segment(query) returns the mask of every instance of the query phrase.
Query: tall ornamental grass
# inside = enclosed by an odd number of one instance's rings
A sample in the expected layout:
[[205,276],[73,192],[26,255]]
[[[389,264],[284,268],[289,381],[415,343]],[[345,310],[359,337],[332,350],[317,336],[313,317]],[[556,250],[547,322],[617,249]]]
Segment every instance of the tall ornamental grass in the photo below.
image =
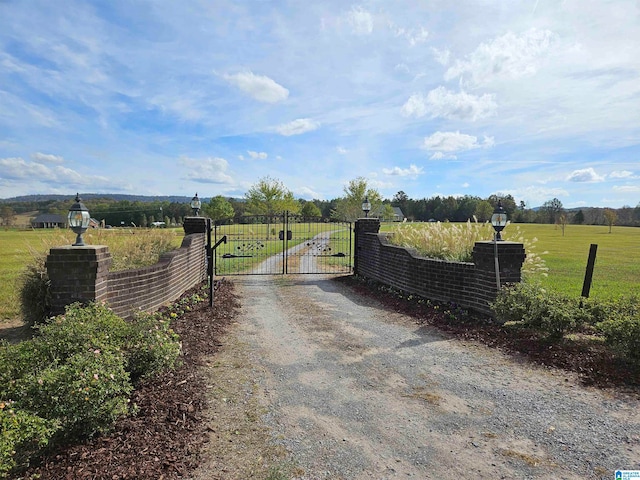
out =
[[[100,229],[88,231],[84,236],[85,243],[89,245],[108,245],[113,260],[110,271],[118,271],[148,266],[157,263],[161,255],[176,248],[180,239],[175,230],[161,229],[135,229],[111,231]],[[50,283],[45,266],[46,256],[51,248],[69,243],[66,235],[62,232],[58,235],[41,237],[41,246],[36,249],[29,246],[31,257],[20,276],[19,285],[20,310],[24,321],[31,325],[39,323],[49,316],[50,310]]]
[[[443,223],[439,222],[421,223],[406,223],[398,225],[389,237],[389,242],[394,245],[413,249],[420,255],[425,257],[457,262],[472,262],[473,249],[476,242],[492,240],[494,236],[494,228],[488,223],[481,223],[468,221],[464,223]],[[546,275],[548,270],[542,257],[535,252],[536,237],[530,240],[525,238],[521,233],[519,227],[508,224],[507,228],[502,232],[503,239],[523,243],[527,255],[522,269],[523,275],[527,278],[538,275]]]

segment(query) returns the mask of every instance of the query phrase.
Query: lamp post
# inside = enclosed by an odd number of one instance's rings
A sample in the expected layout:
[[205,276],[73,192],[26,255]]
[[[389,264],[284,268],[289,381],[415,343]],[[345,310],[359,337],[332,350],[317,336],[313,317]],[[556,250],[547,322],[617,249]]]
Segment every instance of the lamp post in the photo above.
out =
[[496,233],[495,238],[496,241],[502,241],[500,232],[505,228],[507,221],[507,215],[502,205],[500,200],[499,200],[491,218],[491,223]]
[[77,234],[77,238],[73,246],[85,246],[85,244],[82,235],[88,228],[90,221],[90,215],[86,206],[82,203],[78,193],[75,198],[75,202],[70,209],[68,215],[68,223],[73,232]]
[[361,207],[365,214],[365,217],[368,217],[368,214],[371,209],[371,205],[368,199],[368,197],[365,197]]
[[201,202],[198,196],[197,191],[195,195],[191,200],[190,205],[193,211],[194,216],[199,216],[199,211],[201,207]]

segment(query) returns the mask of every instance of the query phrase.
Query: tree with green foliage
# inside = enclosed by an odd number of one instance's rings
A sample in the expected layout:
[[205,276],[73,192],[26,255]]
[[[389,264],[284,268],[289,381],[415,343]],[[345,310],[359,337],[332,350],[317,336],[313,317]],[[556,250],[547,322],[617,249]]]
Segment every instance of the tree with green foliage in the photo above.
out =
[[405,216],[406,218],[409,214],[408,206],[409,198],[407,194],[403,191],[399,191],[393,198],[392,202],[392,206],[396,206],[400,208]]
[[353,221],[364,216],[362,209],[362,203],[366,197],[371,204],[372,211],[378,211],[382,204],[382,198],[379,192],[375,189],[368,187],[366,178],[358,177],[349,182],[343,189],[345,196],[336,200],[336,206],[331,212],[331,217],[341,221]]
[[395,216],[395,212],[392,205],[388,203],[384,203],[382,207],[381,212],[382,219],[385,221],[393,221]]
[[219,195],[214,197],[207,203],[203,204],[203,211],[205,215],[209,217],[213,220],[220,220],[229,218],[233,217],[235,213],[232,205],[224,196]]
[[321,217],[322,213],[318,206],[312,201],[308,201],[300,200],[301,206],[300,210],[300,214],[304,217],[308,218],[313,217]]
[[584,214],[582,210],[578,210],[573,217],[572,223],[577,224],[575,225],[580,225],[584,224],[585,218]]
[[245,195],[247,211],[255,215],[264,215],[267,223],[267,239],[269,239],[272,216],[288,211],[295,214],[299,211],[300,205],[294,198],[293,193],[279,180],[266,176],[261,179],[249,189]]
[[539,214],[541,223],[546,223],[555,224],[557,221],[560,215],[564,213],[563,203],[558,198],[553,198],[553,199],[545,202],[540,209]]
[[0,210],[0,219],[2,220],[2,224],[6,226],[10,226],[14,223],[15,219],[15,212],[13,208],[9,206],[3,206]]
[[617,215],[614,209],[606,208],[604,211],[604,215],[605,221],[609,228],[609,233],[613,232],[612,231],[612,227],[615,223],[617,219]]
[[490,220],[494,209],[490,203],[486,200],[481,200],[483,201],[478,202],[476,206],[474,214],[476,218],[479,222],[485,222]]
[[293,194],[280,180],[266,176],[259,180],[256,184],[252,185],[245,195],[247,207],[247,211],[255,215],[273,215],[282,213],[286,211],[297,213],[300,207],[298,202],[294,199]]

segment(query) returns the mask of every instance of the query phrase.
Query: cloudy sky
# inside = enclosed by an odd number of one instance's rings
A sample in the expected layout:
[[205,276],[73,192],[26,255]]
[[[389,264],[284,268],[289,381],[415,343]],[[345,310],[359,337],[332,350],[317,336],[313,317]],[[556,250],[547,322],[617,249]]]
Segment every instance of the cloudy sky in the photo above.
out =
[[362,176],[387,199],[402,190],[412,198],[451,195],[509,193],[533,207],[557,196],[566,207],[637,205],[640,201],[640,3],[636,0],[456,0],[332,1],[122,0],[98,1],[0,0],[0,198],[29,194],[90,192],[158,195],[243,196],[249,187],[265,176],[279,179],[299,198],[329,199],[341,196],[347,181]]

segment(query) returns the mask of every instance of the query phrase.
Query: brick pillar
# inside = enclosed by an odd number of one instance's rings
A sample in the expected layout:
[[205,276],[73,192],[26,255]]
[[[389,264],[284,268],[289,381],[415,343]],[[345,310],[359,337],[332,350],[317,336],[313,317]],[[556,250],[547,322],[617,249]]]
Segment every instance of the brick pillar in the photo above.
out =
[[[475,266],[475,291],[479,300],[478,310],[490,313],[489,303],[494,301],[497,295],[497,287],[495,263],[495,243],[491,241],[475,242],[473,253],[473,259]],[[521,281],[521,269],[526,256],[523,244],[509,241],[497,241],[500,284],[517,283]]]
[[206,218],[202,217],[185,217],[183,221],[183,228],[186,235],[197,233],[206,233]]
[[89,303],[89,302],[106,300],[107,290],[107,280],[112,259],[107,246],[65,246],[52,248],[47,257],[46,266],[50,284],[52,314],[56,315],[64,313],[65,306],[75,302]]
[[358,268],[359,266],[359,253],[362,248],[362,235],[368,233],[379,233],[380,223],[379,218],[361,218],[356,220],[354,231],[355,232],[354,243],[355,248],[354,255],[354,274],[359,274]]

